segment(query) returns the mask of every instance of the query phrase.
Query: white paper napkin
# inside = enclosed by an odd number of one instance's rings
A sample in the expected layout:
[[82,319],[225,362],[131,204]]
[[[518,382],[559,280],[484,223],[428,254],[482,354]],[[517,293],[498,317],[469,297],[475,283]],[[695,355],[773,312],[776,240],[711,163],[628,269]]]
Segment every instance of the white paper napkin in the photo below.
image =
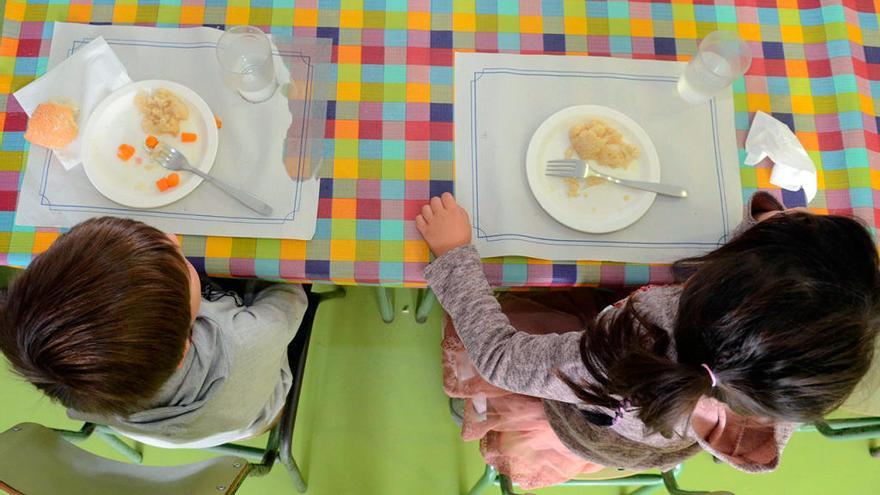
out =
[[[79,49],[71,56],[41,77],[13,94],[29,117],[39,104],[52,100],[70,100],[78,107],[77,124],[81,133],[89,115],[99,102],[116,89],[132,82],[125,68],[103,37],[98,37]],[[79,136],[65,148],[53,151],[60,162],[68,170],[81,163],[81,141]]]
[[755,165],[766,157],[770,158],[774,163],[770,179],[770,183],[790,191],[797,191],[803,188],[808,204],[817,194],[817,175],[816,168],[803,146],[793,132],[783,123],[762,111],[758,111],[753,120],[745,145],[746,152],[745,165]]

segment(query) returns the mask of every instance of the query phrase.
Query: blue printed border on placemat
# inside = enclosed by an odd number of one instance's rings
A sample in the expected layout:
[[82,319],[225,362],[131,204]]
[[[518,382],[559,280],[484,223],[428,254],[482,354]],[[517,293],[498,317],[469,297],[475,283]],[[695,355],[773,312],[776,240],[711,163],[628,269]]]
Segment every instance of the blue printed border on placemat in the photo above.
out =
[[[716,247],[722,240],[715,242],[663,242],[641,241],[620,241],[589,239],[566,239],[550,238],[517,233],[503,233],[491,234],[487,233],[480,221],[480,209],[477,138],[478,133],[477,104],[477,83],[485,74],[497,74],[519,76],[546,76],[588,78],[599,78],[658,82],[676,84],[679,78],[671,76],[643,75],[608,72],[573,71],[505,68],[484,68],[475,72],[470,82],[471,126],[471,168],[473,184],[472,197],[474,208],[473,228],[478,238],[491,242],[514,240],[546,245],[567,245],[617,247],[623,248],[632,247],[655,249],[671,249]],[[722,169],[715,97],[709,100],[716,167],[716,182],[718,187],[721,210],[721,220],[726,237],[730,235],[730,230],[724,185],[724,175]]]
[[[294,220],[301,205],[302,180],[295,180],[296,186],[294,192],[293,209],[283,217],[260,218],[202,214],[168,212],[145,209],[124,207],[106,207],[71,204],[53,204],[46,195],[48,176],[55,154],[48,153],[43,165],[40,187],[40,204],[54,210],[99,213],[114,213],[118,214],[133,213],[146,216],[192,220],[220,221],[230,223],[273,224],[283,224]],[[104,40],[110,45],[122,45],[164,48],[197,49],[216,49],[216,43],[206,42],[167,42],[109,38]],[[307,65],[307,84],[306,94],[310,94],[313,74],[313,67],[310,56],[297,51],[274,51],[275,55],[298,58]],[[298,176],[302,178],[306,147],[301,143],[307,139],[308,129],[305,124],[310,106],[310,100],[303,107],[300,154],[297,168]],[[94,40],[94,38],[84,38],[74,41],[68,52],[68,57],[83,46]]]

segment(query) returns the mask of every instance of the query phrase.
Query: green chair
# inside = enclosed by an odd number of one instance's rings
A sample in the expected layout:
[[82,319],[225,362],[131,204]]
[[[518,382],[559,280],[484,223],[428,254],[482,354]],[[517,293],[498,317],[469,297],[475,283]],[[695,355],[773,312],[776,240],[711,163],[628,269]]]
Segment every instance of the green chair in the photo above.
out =
[[[305,367],[314,319],[319,305],[322,301],[345,296],[344,288],[337,287],[332,291],[320,293],[313,293],[310,286],[305,286],[309,303],[296,336],[288,348],[289,362],[294,374],[292,387],[287,396],[281,418],[270,431],[266,447],[260,448],[231,443],[209,448],[203,450],[240,457],[254,461],[247,472],[251,476],[261,476],[267,474],[275,463],[279,462],[285,466],[297,491],[304,493],[307,489],[307,484],[292,454],[292,440],[298,404],[302,389]],[[142,454],[119,438],[116,431],[106,426],[85,423],[79,431],[57,430],[55,431],[67,439],[75,442],[83,440],[95,433],[116,450],[134,463],[142,463]]]
[[265,466],[249,464],[246,460],[235,457],[219,457],[198,463],[169,467],[151,467],[110,460],[87,452],[66,441],[60,433],[33,423],[22,423],[0,434],[0,492],[15,495],[149,495],[234,494],[246,477]]
[[[848,418],[828,419],[801,426],[798,431],[805,432],[816,432],[828,439],[838,441],[874,439],[880,438],[880,417],[852,417]],[[872,445],[869,449],[868,453],[873,457],[880,458],[880,446]]]
[[[823,420],[802,426],[798,431],[805,431],[816,432],[828,439],[838,441],[880,439],[880,359],[875,358],[869,371],[847,400],[839,409]],[[880,458],[880,447],[874,446],[869,448],[870,456]],[[880,340],[878,340],[875,356],[880,356]]]
[[[682,466],[678,464],[674,469],[663,472],[641,472],[629,470],[622,470],[608,467],[597,472],[585,474],[555,486],[574,487],[603,486],[615,486],[635,488],[629,495],[647,495],[664,486],[671,495],[734,495],[725,491],[714,492],[682,490],[678,485],[677,476],[681,471]],[[514,490],[514,484],[507,476],[500,473],[492,466],[487,464],[481,477],[468,492],[467,495],[480,495],[492,485],[498,486],[502,495],[518,495]],[[457,425],[461,426],[462,414],[455,399],[450,398],[449,403],[449,410],[453,420]]]
[[[682,490],[678,485],[677,476],[681,470],[680,464],[675,469],[660,473],[636,472],[620,472],[616,470],[609,469],[567,481],[556,486],[573,487],[614,486],[637,488],[628,495],[646,495],[654,492],[663,485],[670,495],[734,495],[730,492],[722,491],[711,492]],[[499,473],[494,467],[487,465],[483,475],[466,495],[479,495],[492,485],[499,486],[501,495],[519,495],[514,490],[514,485],[508,477]]]
[[852,418],[830,419],[815,422],[809,425],[805,425],[798,430],[801,431],[810,431],[817,432],[828,439],[835,440],[860,440],[865,439],[880,438],[880,418],[876,417],[867,417],[861,418],[856,417]]

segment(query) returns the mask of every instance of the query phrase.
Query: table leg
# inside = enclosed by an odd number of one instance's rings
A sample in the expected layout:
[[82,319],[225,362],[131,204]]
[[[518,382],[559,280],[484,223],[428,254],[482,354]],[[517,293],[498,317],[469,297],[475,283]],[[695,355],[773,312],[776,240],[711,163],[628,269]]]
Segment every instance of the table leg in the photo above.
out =
[[436,296],[430,288],[425,289],[419,289],[417,296],[418,300],[415,318],[416,322],[421,324],[426,322],[435,302],[437,301]]
[[386,323],[391,323],[394,319],[394,305],[392,295],[393,289],[382,287],[376,287],[376,293],[382,320]]

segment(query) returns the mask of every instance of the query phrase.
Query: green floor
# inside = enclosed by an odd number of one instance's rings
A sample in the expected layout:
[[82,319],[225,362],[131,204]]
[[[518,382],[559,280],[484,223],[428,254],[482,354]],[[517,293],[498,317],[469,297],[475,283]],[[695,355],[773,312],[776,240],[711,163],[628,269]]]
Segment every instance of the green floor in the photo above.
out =
[[[436,310],[426,325],[414,324],[410,291],[396,290],[398,317],[392,325],[382,324],[371,289],[354,287],[343,300],[332,300],[322,306],[317,318],[295,439],[296,452],[310,485],[309,494],[410,495],[458,494],[467,489],[483,470],[476,444],[462,444],[446,410],[439,365],[440,315]],[[729,489],[740,495],[802,494],[811,495],[880,493],[880,460],[867,456],[867,441],[832,443],[815,434],[801,433],[789,445],[780,470],[770,475],[745,475],[727,466],[713,464],[708,455],[701,455],[687,463],[681,480],[685,488]],[[76,427],[59,408],[6,371],[0,369],[0,430],[24,420],[53,426]],[[277,494],[294,493],[283,469],[275,469],[268,477],[247,480],[239,494]],[[174,464],[202,459],[206,454],[186,451],[168,451],[146,448],[145,461],[149,464]],[[537,490],[538,495],[588,494],[607,495],[621,493],[615,488]],[[104,455],[118,458],[94,438],[84,445]]]

